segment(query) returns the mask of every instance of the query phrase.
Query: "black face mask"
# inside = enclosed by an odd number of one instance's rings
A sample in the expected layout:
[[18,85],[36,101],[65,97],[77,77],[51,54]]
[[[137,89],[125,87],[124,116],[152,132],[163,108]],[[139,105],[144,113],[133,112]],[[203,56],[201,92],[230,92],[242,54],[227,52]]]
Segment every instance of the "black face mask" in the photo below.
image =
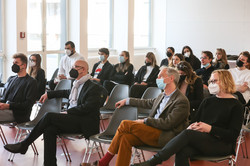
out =
[[12,66],[12,70],[14,73],[18,73],[20,70],[20,66],[16,65],[18,64],[13,64]]
[[151,62],[145,62],[146,66],[151,66]]
[[243,67],[243,63],[244,64],[241,60],[237,59],[236,64],[238,67]]
[[179,81],[181,82],[185,80],[186,76],[187,75],[180,75],[180,80]]
[[166,55],[168,56],[166,57],[171,57],[172,55],[172,53],[168,51],[167,51]]
[[77,70],[73,68],[72,68],[69,73],[70,75],[70,77],[75,78],[77,78],[79,74]]

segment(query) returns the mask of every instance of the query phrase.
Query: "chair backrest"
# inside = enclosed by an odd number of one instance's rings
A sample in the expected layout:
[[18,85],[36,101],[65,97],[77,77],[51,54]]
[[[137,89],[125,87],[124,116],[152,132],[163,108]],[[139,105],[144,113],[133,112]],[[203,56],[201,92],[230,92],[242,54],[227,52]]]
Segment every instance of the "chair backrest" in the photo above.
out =
[[47,99],[42,105],[37,115],[34,120],[31,121],[32,124],[37,124],[46,113],[50,112],[59,113],[61,112],[62,104],[62,99],[60,98],[53,98],[51,99]]
[[106,130],[102,133],[100,134],[103,135],[115,135],[116,131],[122,120],[136,120],[137,118],[137,111],[136,107],[126,106],[124,106],[118,109],[115,109],[114,113]]
[[[162,92],[159,88],[155,87],[148,87],[143,94],[141,98],[142,99],[153,99],[159,96],[160,93]],[[145,114],[149,114],[151,110],[152,109],[138,108],[138,114],[142,113]]]
[[51,80],[56,78],[57,77],[59,68],[57,68],[54,72],[51,78]]
[[116,102],[117,102],[121,100],[129,97],[129,86],[127,85],[121,84],[117,84],[113,89],[110,94],[109,98],[105,106],[103,107],[106,109],[115,110],[115,106]]
[[71,80],[64,79],[60,81],[56,86],[54,90],[66,90],[71,89]]

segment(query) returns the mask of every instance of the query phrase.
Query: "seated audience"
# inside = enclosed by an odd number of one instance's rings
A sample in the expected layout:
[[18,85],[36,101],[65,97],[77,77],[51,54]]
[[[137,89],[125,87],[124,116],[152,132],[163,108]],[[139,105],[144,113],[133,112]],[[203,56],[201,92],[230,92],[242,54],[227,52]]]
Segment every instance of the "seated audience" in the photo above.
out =
[[184,56],[181,54],[177,53],[176,55],[175,53],[171,60],[169,66],[170,67],[176,68],[178,64],[182,61],[184,61]]
[[225,50],[221,48],[217,48],[216,52],[216,56],[215,61],[213,64],[213,65],[216,71],[217,68],[218,69],[229,69],[229,65],[227,60],[227,56]]
[[232,75],[236,85],[236,90],[240,92],[243,96],[247,104],[249,102],[250,98],[250,70],[246,68],[250,63],[250,55],[248,51],[245,51],[240,53],[239,57],[236,62],[237,67],[235,68],[229,69],[229,70]]
[[185,57],[185,61],[187,61],[192,67],[194,71],[201,68],[201,63],[199,59],[194,55],[192,49],[188,46],[184,46],[182,50],[182,55],[186,56]]
[[78,59],[84,60],[84,57],[80,55],[80,54],[75,51],[75,44],[71,41],[67,41],[65,44],[65,53],[66,55],[61,58],[59,65],[58,75],[54,80],[50,80],[49,85],[50,89],[53,90],[58,82],[63,79],[72,79],[69,74],[69,72],[72,68],[76,60],[80,60]]
[[202,68],[198,69],[195,71],[197,75],[201,77],[203,82],[203,87],[207,89],[208,83],[209,77],[210,79],[211,74],[214,70],[214,68],[211,64],[211,63],[213,59],[213,54],[209,51],[203,51],[201,57]]
[[116,64],[113,68],[112,75],[111,73],[110,82],[109,80],[105,80],[103,85],[108,92],[108,94],[110,94],[115,85],[120,84],[124,84],[131,85],[134,81],[133,68],[134,68],[132,64],[130,62],[130,56],[128,51],[122,51],[119,57],[119,59],[120,63]]
[[17,53],[13,55],[13,59],[12,71],[17,74],[16,76],[12,76],[8,80],[8,84],[5,91],[3,96],[0,101],[0,123],[7,122],[15,122],[19,123],[26,122],[30,120],[30,116],[32,109],[32,107],[35,102],[37,95],[37,84],[35,80],[27,74],[26,70],[27,66],[27,60],[28,62],[26,55],[25,55],[21,53]]
[[37,87],[38,89],[37,94],[37,98],[35,99],[39,100],[41,96],[45,93],[46,84],[45,73],[43,69],[41,67],[41,56],[38,54],[32,54],[29,58],[29,75],[34,78],[37,82]]
[[170,61],[171,61],[173,54],[174,56],[175,50],[173,47],[168,47],[166,51],[167,58],[163,59],[161,62],[160,66],[164,66],[162,65],[167,66],[168,66]]
[[188,99],[190,103],[190,119],[191,121],[194,117],[197,110],[203,99],[203,88],[202,79],[196,75],[191,66],[188,62],[181,62],[177,65],[177,69],[180,75],[180,79],[177,86],[180,90]]
[[[106,154],[100,161],[96,161],[93,165],[107,166],[116,153],[118,154],[116,162],[116,166],[129,166],[131,156],[132,146],[140,146],[147,145],[157,147],[162,147],[179,133],[187,127],[188,123],[189,107],[189,103],[186,97],[180,92],[176,86],[179,80],[179,74],[175,69],[171,68],[163,67],[159,74],[157,81],[157,86],[161,89],[165,91],[156,98],[154,99],[148,99],[144,100],[131,98],[122,100],[116,103],[116,107],[120,108],[121,107],[128,104],[132,106],[139,107],[147,108],[152,110],[148,118],[144,119],[140,119],[135,121],[126,120],[122,121],[116,132],[116,133]],[[83,163],[82,166],[86,165],[86,163]]]
[[156,63],[156,59],[154,53],[150,52],[148,52],[146,56],[145,63],[145,65],[140,68],[135,77],[135,81],[134,85],[131,86],[130,91],[130,97],[139,98],[143,95],[144,91],[149,87],[155,87],[157,86],[156,83],[157,76],[159,72],[159,67]]
[[208,98],[203,101],[193,122],[188,128],[175,137],[169,142],[165,145],[163,149],[155,155],[149,160],[145,162],[138,164],[133,164],[133,166],[155,166],[162,163],[163,161],[168,160],[171,156],[175,154],[175,166],[189,166],[189,158],[196,156],[223,156],[233,154],[235,154],[235,149],[237,138],[240,132],[242,124],[243,118],[243,108],[237,99],[231,94],[235,92],[235,85],[230,72],[223,70],[217,70],[212,73],[210,80],[209,88],[209,92],[216,95]]
[[92,74],[91,72],[92,79],[90,79],[97,83],[101,85],[103,85],[103,84],[105,80],[109,80],[113,69],[113,66],[109,63],[108,59],[109,55],[109,50],[106,48],[101,48],[98,53],[100,56],[100,61],[94,64],[93,68],[92,69]]
[[103,88],[97,84],[90,81],[90,77],[91,77],[88,73],[88,65],[86,61],[81,60],[77,60],[73,66],[70,72],[70,77],[75,78],[73,85],[72,90],[66,90],[50,91],[46,93],[41,97],[40,101],[43,102],[48,99],[55,98],[69,98],[70,104],[66,114],[54,113],[47,113],[38,123],[27,137],[22,141],[18,143],[14,144],[8,144],[4,146],[5,149],[13,153],[18,153],[25,154],[28,149],[29,145],[35,141],[42,133],[44,137],[44,166],[56,166],[56,143],[58,134],[67,133],[71,134],[78,133],[82,133],[86,139],[91,135],[99,133],[99,109],[101,105],[101,93]]

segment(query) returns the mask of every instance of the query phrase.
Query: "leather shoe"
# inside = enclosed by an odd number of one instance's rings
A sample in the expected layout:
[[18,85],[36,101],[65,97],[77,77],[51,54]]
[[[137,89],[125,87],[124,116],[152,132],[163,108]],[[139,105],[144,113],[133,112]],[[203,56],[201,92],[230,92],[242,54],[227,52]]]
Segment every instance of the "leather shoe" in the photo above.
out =
[[98,160],[92,163],[81,163],[80,166],[99,166],[99,161]]
[[25,146],[21,143],[17,143],[15,144],[8,144],[4,146],[5,149],[10,152],[14,153],[18,153],[25,154],[27,152],[28,148],[28,146]]
[[146,161],[141,163],[137,163],[130,165],[133,166],[151,166],[150,163],[150,161],[148,160]]

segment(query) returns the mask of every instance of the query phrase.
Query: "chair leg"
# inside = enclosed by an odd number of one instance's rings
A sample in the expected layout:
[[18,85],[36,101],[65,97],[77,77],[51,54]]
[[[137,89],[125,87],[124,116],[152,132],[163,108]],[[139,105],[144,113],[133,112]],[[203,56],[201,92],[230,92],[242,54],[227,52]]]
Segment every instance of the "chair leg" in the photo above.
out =
[[[245,145],[246,157],[248,160],[248,153],[247,148],[247,144],[246,137],[245,139]],[[245,137],[247,136],[243,136]]]
[[87,161],[88,164],[90,157],[92,154],[94,148],[94,144],[95,142],[94,140],[90,149],[89,155]]
[[65,142],[64,138],[61,138],[61,139],[66,151],[66,155],[67,155],[70,162],[72,162],[69,151],[68,152],[67,146]]
[[7,140],[1,126],[0,127],[0,136],[4,145],[8,144]]
[[99,146],[101,150],[102,154],[102,156],[104,156],[104,152],[101,144],[99,141]]
[[[19,142],[22,135],[23,131],[22,129],[18,129],[18,130],[15,137],[14,142],[15,143]],[[14,153],[10,153],[9,158],[8,156],[8,161],[14,162],[13,161],[15,154]]]
[[65,151],[64,146],[61,142],[61,147],[63,151],[63,153],[67,162],[68,160],[69,162],[67,154]]
[[143,159],[144,163],[146,161],[145,158],[145,156],[143,150],[141,150],[141,152]]

